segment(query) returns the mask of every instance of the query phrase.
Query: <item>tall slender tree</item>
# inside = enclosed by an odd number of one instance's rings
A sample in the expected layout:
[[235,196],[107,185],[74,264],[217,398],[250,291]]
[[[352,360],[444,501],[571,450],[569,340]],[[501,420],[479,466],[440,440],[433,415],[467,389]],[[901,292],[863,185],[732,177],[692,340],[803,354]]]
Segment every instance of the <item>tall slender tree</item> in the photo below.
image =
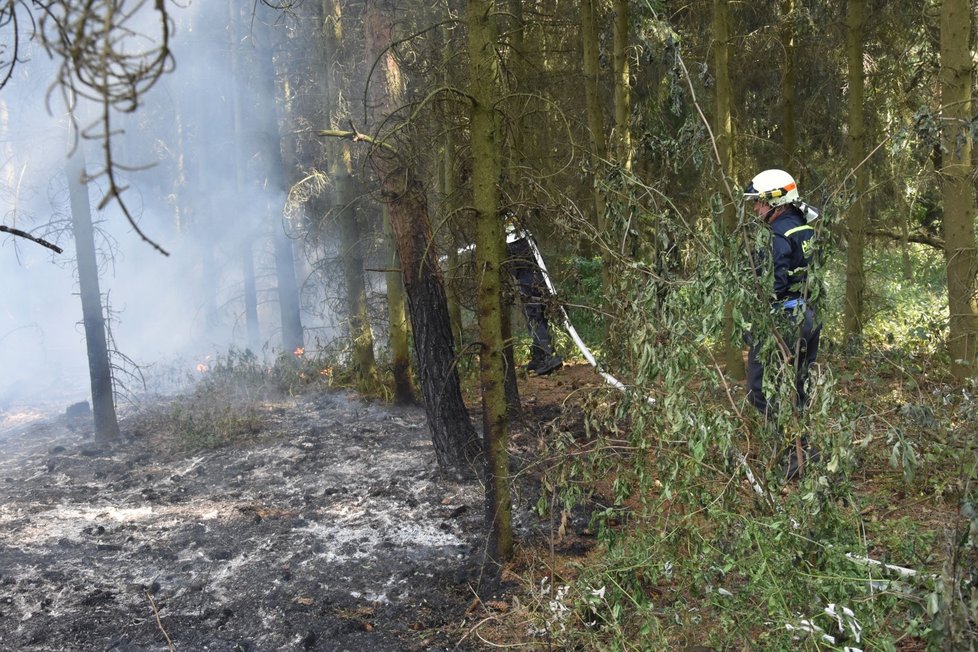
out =
[[794,0],[781,0],[781,12],[782,16],[781,31],[781,44],[784,55],[784,60],[781,89],[782,123],[781,121],[782,144],[785,154],[785,160],[800,161],[795,152],[796,144],[796,133],[795,118],[797,97],[795,79],[795,45],[796,33],[794,12],[795,8]]
[[[728,0],[713,0],[713,41],[716,87],[716,101],[715,130],[720,161],[720,173],[723,177],[734,178],[734,164],[731,78],[729,67],[729,49],[730,13]],[[733,378],[742,379],[745,375],[745,370],[741,345],[733,343],[733,304],[729,302],[724,307],[724,334],[726,365],[728,372]],[[725,201],[721,218],[725,232],[732,235],[736,227],[736,214],[732,205]]]
[[487,456],[486,473],[486,495],[487,521],[490,525],[489,555],[500,564],[510,558],[513,548],[508,450],[508,407],[505,394],[504,344],[502,336],[501,279],[503,229],[499,214],[499,177],[502,170],[501,152],[502,134],[500,119],[496,109],[500,95],[494,3],[490,0],[468,0],[466,15],[469,37],[468,47],[470,79],[470,130],[471,134],[473,206],[476,217],[476,263],[478,283],[478,315],[480,338],[480,379],[483,409],[484,443]]
[[387,207],[382,206],[385,240],[388,246],[389,267],[385,273],[389,324],[389,341],[391,353],[391,361],[394,384],[394,402],[400,404],[407,404],[415,402],[415,394],[411,372],[408,323],[400,265]]
[[[332,140],[327,145],[329,175],[334,187],[331,216],[338,228],[344,273],[348,331],[352,350],[352,367],[359,387],[365,389],[377,386],[379,380],[374,349],[374,341],[369,318],[363,262],[361,225],[357,217],[355,181],[353,174],[353,154],[348,140]],[[341,55],[345,48],[342,9],[339,0],[321,0],[320,11],[323,63],[321,84],[324,92],[324,101],[331,127],[335,129],[349,116],[344,112],[343,89],[345,65]]]
[[868,168],[863,162],[866,150],[864,108],[864,58],[863,51],[865,16],[865,0],[848,0],[847,22],[848,26],[847,50],[848,72],[848,161],[851,172],[854,176],[853,201],[847,213],[847,255],[844,327],[847,338],[856,339],[862,334],[863,325],[865,274],[864,256],[865,242],[865,209],[864,198],[868,184]]
[[630,23],[629,0],[614,0],[613,7],[614,12],[613,45],[614,79],[616,162],[625,170],[631,172],[633,151],[631,129],[631,78],[629,59],[629,43]]
[[954,375],[962,378],[974,375],[978,370],[978,297],[976,293],[976,272],[978,268],[975,231],[974,166],[972,160],[972,80],[974,61],[971,55],[971,3],[967,0],[944,0],[941,6],[940,33],[940,78],[942,113],[943,167],[940,171],[943,188],[943,222],[947,275],[947,290],[950,315],[948,345]]
[[[601,99],[600,80],[600,46],[598,41],[596,0],[583,0],[580,4],[581,26],[580,32],[583,58],[584,90],[586,102],[587,118],[590,140],[591,166],[594,179],[592,200],[595,212],[594,223],[599,234],[607,233],[607,210],[605,192],[601,182],[602,171],[608,156],[605,120]],[[609,284],[610,264],[605,264],[604,269],[604,286]]]
[[304,341],[292,243],[283,226],[283,201],[286,191],[286,171],[282,153],[282,138],[279,131],[279,119],[275,105],[276,89],[276,75],[273,57],[272,32],[268,23],[270,16],[259,16],[251,30],[258,66],[257,114],[259,134],[259,152],[264,169],[263,187],[268,194],[266,229],[272,239],[276,274],[276,294],[278,299],[283,353],[290,355],[302,349]]
[[[243,119],[245,102],[243,84],[244,73],[247,68],[242,62],[243,19],[240,12],[240,7],[232,0],[228,0],[229,27],[228,32],[231,75],[231,104],[234,146],[232,151],[236,193],[240,196],[246,185],[244,164],[246,159],[243,140],[245,131]],[[243,296],[248,348],[257,351],[260,347],[260,333],[258,313],[257,288],[254,263],[255,228],[247,217],[243,215],[243,222],[238,245],[243,283]]]
[[84,158],[81,143],[76,143],[66,162],[66,168],[81,301],[88,359],[95,433],[96,441],[107,441],[115,439],[120,435],[114,402],[113,386],[100,284],[91,208],[89,200]]

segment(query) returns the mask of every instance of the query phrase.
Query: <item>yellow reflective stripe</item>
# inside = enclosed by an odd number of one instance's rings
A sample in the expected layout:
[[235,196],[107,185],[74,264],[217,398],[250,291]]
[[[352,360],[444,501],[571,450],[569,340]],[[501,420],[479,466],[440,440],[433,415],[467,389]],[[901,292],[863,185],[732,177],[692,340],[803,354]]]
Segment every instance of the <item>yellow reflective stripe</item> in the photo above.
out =
[[784,236],[787,237],[797,232],[804,230],[815,230],[811,225],[803,225],[801,226],[795,227],[786,231]]

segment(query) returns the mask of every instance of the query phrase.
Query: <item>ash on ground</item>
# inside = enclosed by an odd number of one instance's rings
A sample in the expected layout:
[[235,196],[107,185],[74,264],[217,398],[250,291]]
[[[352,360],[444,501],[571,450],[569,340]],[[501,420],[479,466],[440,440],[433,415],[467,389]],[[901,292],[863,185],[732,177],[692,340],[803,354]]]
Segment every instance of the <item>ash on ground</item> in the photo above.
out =
[[366,404],[342,392],[264,403],[262,433],[249,442],[187,455],[161,451],[149,435],[127,422],[125,439],[110,446],[97,445],[73,419],[7,411],[0,422],[0,650],[435,650],[455,648],[460,623],[478,582],[483,551],[482,490],[478,483],[459,484],[439,476],[423,410]]

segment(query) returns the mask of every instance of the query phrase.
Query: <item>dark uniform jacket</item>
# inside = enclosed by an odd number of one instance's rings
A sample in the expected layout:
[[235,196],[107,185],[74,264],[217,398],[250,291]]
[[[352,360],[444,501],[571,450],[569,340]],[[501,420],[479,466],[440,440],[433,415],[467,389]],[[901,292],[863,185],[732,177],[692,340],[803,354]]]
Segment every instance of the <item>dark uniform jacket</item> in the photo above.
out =
[[777,302],[789,301],[801,297],[805,293],[808,269],[814,256],[814,228],[807,221],[801,210],[790,204],[771,224],[772,236],[772,261],[774,276],[774,297]]

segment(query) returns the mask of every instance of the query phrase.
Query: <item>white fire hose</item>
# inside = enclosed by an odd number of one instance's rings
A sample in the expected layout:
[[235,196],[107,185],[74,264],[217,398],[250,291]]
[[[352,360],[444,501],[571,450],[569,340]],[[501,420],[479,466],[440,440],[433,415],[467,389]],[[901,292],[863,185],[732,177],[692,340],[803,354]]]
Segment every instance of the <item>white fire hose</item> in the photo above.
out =
[[[610,374],[603,370],[572,324],[562,303],[557,302],[561,313],[564,328],[586,360],[608,384],[623,392],[628,392],[626,385]],[[554,299],[558,296],[538,246],[530,233],[519,229],[507,233],[507,242],[512,242],[524,237],[529,244],[537,264],[543,276],[547,288]],[[895,573],[901,577],[907,578],[919,575],[918,571],[882,562],[869,558],[846,553],[846,558],[862,566],[879,568]],[[762,497],[768,494],[758,481],[752,471],[745,455],[737,451],[737,456],[747,479],[754,491]],[[460,254],[475,248],[473,244],[458,250]],[[645,401],[650,405],[657,405],[654,398],[646,396]]]
[[[609,384],[623,392],[627,392],[627,387],[615,377],[603,370],[579,335],[571,322],[563,305],[558,302],[565,329],[573,340],[584,357],[605,380]],[[541,254],[534,239],[529,233],[517,231],[516,234],[525,238],[530,246],[537,264],[541,271],[548,289],[554,298],[558,297]],[[736,454],[750,484],[758,495],[764,495],[764,489],[755,477],[745,456],[739,450]],[[656,405],[656,399],[646,396],[645,401],[651,405]]]

